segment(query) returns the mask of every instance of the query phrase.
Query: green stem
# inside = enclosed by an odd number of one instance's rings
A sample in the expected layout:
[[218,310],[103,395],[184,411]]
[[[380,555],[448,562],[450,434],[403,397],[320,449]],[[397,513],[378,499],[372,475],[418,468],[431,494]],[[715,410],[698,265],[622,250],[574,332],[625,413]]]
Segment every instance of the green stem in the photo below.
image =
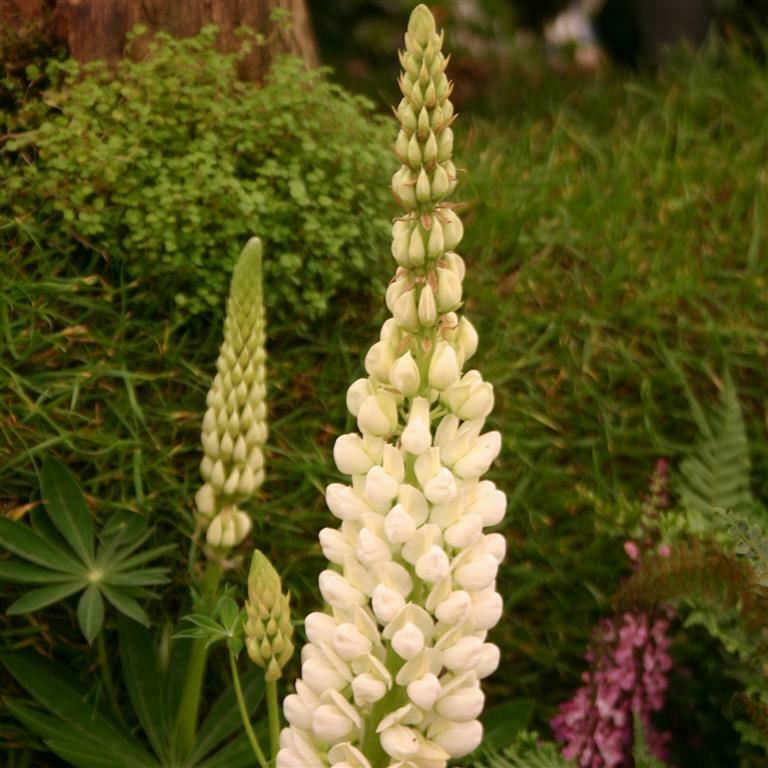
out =
[[97,643],[98,658],[104,684],[111,707],[118,720],[124,722],[123,716],[119,706],[109,664],[104,636],[103,628],[99,632],[96,639]]
[[[241,717],[245,731],[258,762],[261,768],[270,768],[261,748],[251,724],[249,715],[243,695],[234,653],[229,653],[231,671],[236,697]],[[267,683],[267,690],[269,690],[269,683]]]
[[[377,728],[382,719],[389,713],[394,711],[404,704],[406,700],[406,693],[403,687],[394,684],[384,697],[374,704],[371,714],[364,722],[363,739],[361,750],[373,768],[382,768],[390,763],[389,757],[381,745],[380,739]],[[387,651],[385,664],[394,679],[403,663],[391,647]]]
[[273,763],[275,762],[279,748],[280,722],[280,714],[278,702],[278,698],[277,681],[266,681],[266,689],[268,716],[270,739],[271,755]]
[[[206,639],[195,639],[193,644],[186,672],[176,724],[176,743],[182,756],[188,755],[194,742],[207,658]],[[201,612],[209,616],[214,607],[214,601],[222,573],[219,563],[208,560],[203,578],[202,589]]]

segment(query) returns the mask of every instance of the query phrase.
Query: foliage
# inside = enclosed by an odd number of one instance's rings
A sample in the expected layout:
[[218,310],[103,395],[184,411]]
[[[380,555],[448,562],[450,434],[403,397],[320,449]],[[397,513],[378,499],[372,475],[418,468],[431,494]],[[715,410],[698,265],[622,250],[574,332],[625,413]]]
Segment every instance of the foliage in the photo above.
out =
[[516,618],[503,626],[509,682],[519,696],[544,690],[565,699],[564,680],[577,678],[578,655],[596,615],[605,608],[621,565],[615,544],[593,533],[593,503],[582,488],[608,504],[642,490],[645,470],[661,455],[673,461],[687,453],[698,432],[685,391],[685,381],[701,401],[710,399],[722,383],[718,373],[728,363],[741,394],[751,446],[755,497],[768,498],[768,436],[763,416],[768,338],[765,309],[767,249],[764,162],[768,147],[761,107],[768,98],[766,65],[735,46],[672,60],[658,79],[604,79],[571,85],[548,80],[538,91],[521,86],[507,91],[515,119],[500,124],[476,123],[466,140],[459,165],[468,168],[466,232],[469,308],[483,343],[478,364],[497,386],[497,423],[503,426],[506,444],[496,482],[510,493],[512,522],[508,534],[512,562],[501,572],[506,610]]
[[77,609],[78,622],[85,637],[90,644],[102,629],[105,599],[124,615],[147,625],[148,618],[136,599],[156,597],[146,588],[167,583],[167,568],[146,565],[171,549],[173,545],[142,549],[152,534],[141,517],[130,513],[115,513],[100,530],[96,545],[90,512],[74,478],[62,464],[50,458],[43,463],[40,474],[45,512],[36,507],[30,514],[31,527],[0,516],[0,545],[22,560],[0,560],[0,577],[7,581],[36,586],[13,602],[7,609],[9,616],[36,611],[76,593],[82,592]]
[[223,596],[219,601],[211,616],[204,614],[189,614],[182,619],[193,626],[175,633],[175,638],[204,639],[206,649],[220,641],[226,642],[228,650],[237,657],[243,647],[243,625],[246,618],[246,608],[240,610],[234,600],[227,596]]
[[739,515],[754,508],[755,501],[750,492],[750,464],[746,431],[736,390],[730,377],[726,377],[721,394],[721,404],[714,417],[707,420],[697,403],[693,402],[694,412],[702,436],[691,453],[680,465],[679,495],[681,503],[689,515],[697,514],[700,527],[711,530],[720,527],[720,521],[712,516],[718,510]]
[[[35,707],[13,699],[5,699],[10,711],[55,754],[77,768],[168,768],[180,765],[203,768],[246,768],[253,764],[253,756],[245,735],[240,732],[240,717],[234,691],[229,688],[214,701],[201,725],[190,755],[180,756],[173,741],[171,724],[178,708],[178,674],[188,655],[185,643],[175,643],[171,654],[163,657],[153,643],[149,632],[135,622],[123,620],[120,626],[120,652],[123,676],[129,700],[144,736],[140,741],[131,730],[101,712],[86,690],[61,665],[31,653],[6,654],[0,660],[15,679],[35,700]],[[263,679],[252,670],[243,680],[243,693],[248,711],[253,712],[263,695]]]
[[620,591],[618,597],[620,604],[649,607],[678,602],[694,606],[686,621],[687,626],[702,626],[745,666],[741,676],[746,689],[738,698],[751,722],[735,722],[746,741],[768,748],[768,731],[765,727],[766,699],[768,695],[768,672],[764,662],[768,621],[768,590],[766,586],[766,552],[768,548],[768,533],[765,526],[765,512],[751,495],[749,447],[738,397],[730,377],[726,377],[719,406],[709,418],[692,398],[695,417],[701,429],[701,437],[681,466],[681,500],[687,514],[684,527],[692,538],[689,543],[676,542],[668,557],[656,557],[645,562]]
[[539,739],[538,733],[523,732],[518,734],[515,740],[505,748],[482,755],[473,763],[472,768],[574,768],[575,764],[563,757],[558,746],[550,742],[544,742]]
[[40,93],[51,85],[46,70],[48,60],[59,60],[66,57],[66,48],[54,40],[52,18],[47,8],[41,8],[39,15],[20,23],[7,23],[0,30],[0,60],[3,65],[3,72],[0,81],[0,132],[5,133],[15,118],[16,113],[24,103],[40,97]]
[[[5,199],[5,212],[26,223],[42,246],[80,264],[108,265],[145,286],[145,302],[164,313],[172,309],[174,297],[182,317],[220,307],[239,244],[253,231],[265,232],[266,301],[271,314],[305,322],[319,317],[339,290],[359,284],[363,276],[382,275],[379,253],[386,247],[389,155],[378,121],[371,116],[369,104],[323,79],[323,72],[306,72],[299,61],[285,57],[276,64],[262,89],[237,79],[238,55],[218,53],[213,46],[215,28],[206,28],[195,38],[179,41],[160,34],[145,59],[120,61],[114,73],[102,64],[53,63],[50,68],[58,84],[22,110],[3,152],[14,161]],[[254,42],[245,37],[242,52]]]

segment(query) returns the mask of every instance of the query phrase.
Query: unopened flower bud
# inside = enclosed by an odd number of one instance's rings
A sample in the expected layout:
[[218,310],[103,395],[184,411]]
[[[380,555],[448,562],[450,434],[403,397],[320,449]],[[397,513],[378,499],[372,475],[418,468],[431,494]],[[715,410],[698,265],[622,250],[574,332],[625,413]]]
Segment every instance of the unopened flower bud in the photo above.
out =
[[361,405],[357,420],[360,431],[376,436],[385,436],[391,433],[397,425],[397,408],[394,396],[381,390],[378,394],[369,396]]
[[441,165],[437,165],[433,174],[431,185],[432,198],[436,201],[440,201],[450,192],[450,182],[446,171]]
[[437,301],[438,309],[442,314],[456,309],[460,306],[462,298],[462,285],[458,277],[453,271],[447,269],[437,268]]
[[450,209],[446,209],[443,213],[443,224],[444,246],[447,251],[453,251],[459,244],[463,236],[463,226],[459,218],[454,211]]
[[422,677],[413,681],[407,685],[407,693],[410,700],[418,707],[426,711],[431,710],[435,702],[440,695],[442,691],[441,685],[436,675],[432,673],[428,673]]
[[411,288],[400,295],[395,302],[392,310],[394,318],[403,329],[410,332],[415,332],[419,327],[419,320],[416,302],[416,293],[415,289]]
[[289,595],[283,594],[279,575],[269,561],[260,551],[256,550],[253,556],[248,581],[248,598],[246,602],[247,620],[244,626],[248,654],[252,661],[265,669],[265,678],[269,681],[278,679],[293,653],[293,645],[291,641],[293,628],[290,617]]
[[[422,161],[421,152],[416,134],[411,136],[408,146],[407,153],[408,164],[409,163],[412,169],[418,169]],[[420,89],[417,83],[411,95],[420,97]],[[417,200],[418,198],[418,183],[417,181]],[[414,101],[421,100],[419,99],[414,99]]]
[[428,283],[422,286],[419,299],[418,310],[419,321],[422,326],[427,327],[431,327],[436,323],[437,317],[437,307],[432,289]]
[[396,760],[404,761],[416,755],[419,750],[419,741],[414,731],[410,728],[400,725],[395,725],[382,731],[380,738],[381,746],[388,755]]
[[470,687],[458,688],[442,698],[436,703],[435,710],[440,716],[457,723],[464,723],[476,719],[482,711],[485,700],[484,695],[479,687],[475,685]]
[[335,631],[333,641],[333,648],[344,661],[351,661],[370,652],[372,645],[371,641],[361,633],[359,629],[354,625],[350,623],[345,623],[338,625]]
[[463,757],[475,750],[482,743],[483,731],[482,724],[476,720],[464,723],[455,723],[441,733],[433,737],[433,740],[453,758]]
[[424,398],[415,398],[412,403],[407,424],[401,436],[401,444],[405,450],[416,455],[422,455],[431,445],[432,438],[430,430],[430,409],[429,402]]
[[453,465],[453,471],[457,476],[463,479],[477,478],[488,470],[500,451],[501,447],[501,433],[494,431],[481,435],[474,448]]
[[451,345],[446,342],[438,342],[429,367],[429,382],[432,387],[438,390],[442,390],[446,389],[458,380],[460,372],[458,361],[455,351]]
[[365,367],[370,376],[372,376],[382,382],[387,382],[388,378],[389,370],[395,359],[393,351],[389,345],[381,341],[379,341],[372,345],[367,354],[365,360]]
[[364,707],[381,699],[386,695],[387,687],[385,683],[370,673],[364,673],[354,678],[351,684],[355,704],[360,707]]
[[351,385],[347,391],[346,402],[347,408],[352,415],[356,417],[363,401],[370,395],[375,393],[368,378],[359,378]]
[[417,267],[423,265],[425,260],[425,246],[421,228],[417,225],[413,230],[409,241],[408,260],[408,266],[413,267]]
[[430,258],[436,259],[443,255],[445,245],[443,227],[436,217],[432,219],[432,224],[429,235],[427,251]]
[[389,381],[403,396],[409,397],[415,394],[420,387],[421,379],[418,367],[410,351],[408,351],[394,362],[389,373]]
[[423,650],[425,642],[424,636],[415,624],[408,622],[392,636],[392,647],[399,656],[406,660],[412,659]]
[[431,188],[428,176],[423,166],[422,167],[418,175],[415,187],[415,197],[418,203],[424,204],[430,200],[431,196]]

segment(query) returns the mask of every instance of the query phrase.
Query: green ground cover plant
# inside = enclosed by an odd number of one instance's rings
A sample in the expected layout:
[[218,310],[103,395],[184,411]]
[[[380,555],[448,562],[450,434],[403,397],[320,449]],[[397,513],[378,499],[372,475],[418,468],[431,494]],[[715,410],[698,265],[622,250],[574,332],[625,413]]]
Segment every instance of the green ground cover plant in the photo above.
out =
[[[265,264],[270,313],[304,323],[320,315],[345,281],[347,289],[365,275],[382,273],[376,254],[386,244],[387,230],[376,213],[387,206],[386,178],[380,171],[388,156],[379,120],[372,115],[369,102],[347,93],[288,56],[274,66],[262,89],[241,81],[237,73],[238,54],[221,54],[214,49],[215,30],[209,27],[196,38],[178,41],[162,34],[142,61],[121,60],[114,73],[98,62],[82,68],[71,60],[49,64],[53,83],[42,100],[32,100],[16,114],[4,144],[4,159],[14,165],[3,197],[5,214],[23,221],[46,248],[80,265],[91,262],[148,285],[146,296],[153,312],[174,310],[184,316],[220,306],[237,251],[231,244],[244,241],[252,231],[265,231],[269,261]],[[153,291],[152,285],[173,278],[175,294]],[[244,34],[243,51],[259,42]]]
[[[768,438],[765,420],[768,351],[766,166],[768,75],[764,64],[731,45],[698,56],[683,56],[667,65],[658,79],[611,74],[596,82],[544,83],[538,91],[519,85],[509,114],[494,123],[476,122],[459,134],[456,151],[465,203],[468,308],[482,338],[476,364],[497,387],[493,423],[506,438],[500,461],[489,476],[509,493],[508,560],[500,575],[508,619],[495,632],[505,661],[489,687],[491,702],[510,697],[535,703],[523,720],[539,730],[577,682],[590,627],[607,607],[622,567],[621,536],[594,511],[626,494],[639,493],[659,455],[674,459],[686,452],[698,431],[685,390],[690,386],[702,402],[714,401],[727,363],[738,386],[751,447],[753,494],[768,499]],[[0,310],[0,504],[5,515],[23,520],[37,497],[40,462],[50,452],[77,475],[92,514],[102,522],[119,510],[138,512],[158,529],[153,542],[188,541],[193,532],[200,418],[220,334],[223,290],[234,255],[215,268],[220,287],[216,302],[198,296],[185,305],[195,317],[167,317],[177,295],[190,291],[191,277],[162,261],[168,227],[149,223],[151,259],[126,246],[122,217],[101,219],[99,238],[115,244],[94,250],[60,232],[64,214],[41,191],[63,185],[68,206],[83,192],[47,161],[19,165],[21,146],[4,141],[2,170],[17,192],[3,203]],[[331,309],[308,298],[314,318],[310,333],[292,320],[307,273],[289,259],[286,294],[270,293],[270,266],[266,267],[266,299],[278,309],[268,334],[270,435],[265,454],[270,475],[258,495],[260,512],[249,539],[280,565],[297,616],[317,605],[315,576],[322,567],[316,532],[328,523],[321,490],[338,477],[329,468],[334,439],[353,426],[338,395],[352,379],[383,315],[372,315],[355,282],[335,285]],[[89,664],[72,606],[60,606],[34,618],[0,618],[4,650],[29,646],[49,652],[55,635],[68,637],[61,656],[76,667]],[[702,703],[713,738],[726,732],[727,697],[699,701],[693,694],[676,702],[682,713]],[[163,599],[146,607],[159,624],[182,603],[186,585],[174,584],[158,589]],[[218,209],[215,222],[228,228],[225,249],[239,247],[231,226],[251,234],[258,220]],[[386,251],[352,228],[350,246],[388,272]],[[30,737],[3,713],[0,728],[4,747],[29,746]],[[376,213],[356,223],[389,235],[388,208],[377,203]],[[162,563],[178,574],[189,564],[185,545]],[[97,153],[77,131],[70,136],[71,155]],[[158,216],[174,222],[179,206],[162,207],[164,198],[151,203]],[[326,220],[314,193],[307,196],[306,216]],[[291,214],[283,208],[275,230],[283,235]],[[106,615],[103,631],[116,633],[115,616]],[[229,165],[223,189],[240,181]],[[4,586],[10,604],[22,591]],[[213,663],[213,673],[226,677],[226,667]],[[383,137],[379,156],[391,157]],[[202,257],[197,267],[215,271]]]

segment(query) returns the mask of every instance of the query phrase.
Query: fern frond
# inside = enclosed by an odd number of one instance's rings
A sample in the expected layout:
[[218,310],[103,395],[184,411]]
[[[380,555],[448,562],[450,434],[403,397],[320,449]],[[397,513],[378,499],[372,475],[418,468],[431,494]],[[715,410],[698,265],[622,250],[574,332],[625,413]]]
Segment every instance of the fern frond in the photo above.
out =
[[700,426],[701,436],[692,454],[681,463],[680,470],[682,476],[678,489],[684,507],[702,516],[703,520],[718,528],[720,521],[715,515],[718,510],[741,510],[753,507],[755,502],[750,491],[750,462],[747,435],[735,385],[728,374],[725,379],[718,408]]
[[655,555],[644,560],[640,567],[622,586],[616,597],[617,606],[623,610],[632,609],[651,610],[683,600],[724,610],[737,610],[746,629],[757,630],[768,625],[768,596],[755,571],[747,560],[730,555],[711,545],[695,541],[687,544],[680,544],[667,556]]
[[524,732],[516,738],[514,743],[503,749],[482,754],[471,768],[575,768],[575,764],[563,757],[559,747],[551,742],[541,742],[537,733],[528,733]]

